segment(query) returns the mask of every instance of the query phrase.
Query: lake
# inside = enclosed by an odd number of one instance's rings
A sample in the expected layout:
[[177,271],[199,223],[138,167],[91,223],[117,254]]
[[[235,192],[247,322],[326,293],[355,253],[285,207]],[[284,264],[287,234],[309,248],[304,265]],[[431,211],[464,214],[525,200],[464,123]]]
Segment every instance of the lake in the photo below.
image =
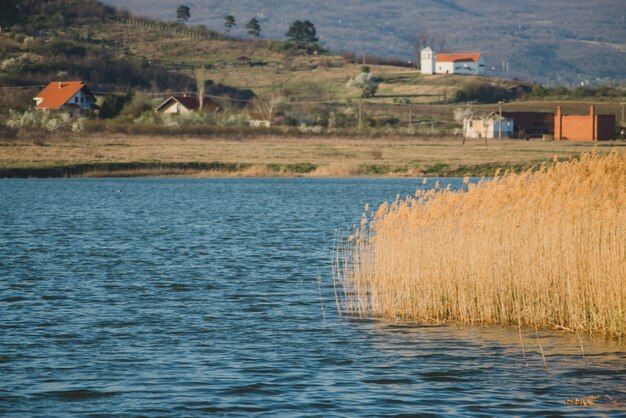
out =
[[[413,179],[83,179],[29,180],[0,180],[0,416],[205,416],[210,415],[321,416],[410,415],[431,416],[557,415],[580,416],[623,416],[626,412],[626,345],[612,340],[550,332],[523,331],[525,359],[517,330],[497,327],[421,326],[409,323],[339,317],[334,300],[331,271],[335,230],[347,231],[359,221],[365,203],[377,204],[434,185]],[[595,395],[597,406],[577,406],[565,401]],[[462,187],[461,179],[440,179],[442,186]],[[548,368],[544,371],[539,342],[545,352]]]

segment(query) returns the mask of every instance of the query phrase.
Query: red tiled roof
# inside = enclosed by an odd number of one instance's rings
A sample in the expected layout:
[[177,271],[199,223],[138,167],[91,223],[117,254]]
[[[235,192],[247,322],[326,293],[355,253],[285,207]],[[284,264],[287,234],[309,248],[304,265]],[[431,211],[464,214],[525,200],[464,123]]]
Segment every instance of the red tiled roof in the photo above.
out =
[[436,62],[453,62],[472,61],[477,63],[481,57],[481,53],[452,53],[446,54],[442,53],[438,53],[436,56]]
[[[77,93],[82,89],[86,88],[85,84],[79,81],[72,81],[68,82],[62,81],[64,82],[52,82],[41,91],[34,99],[44,99],[35,107],[42,109],[59,109],[64,105]],[[91,94],[87,88],[87,92],[90,96]]]

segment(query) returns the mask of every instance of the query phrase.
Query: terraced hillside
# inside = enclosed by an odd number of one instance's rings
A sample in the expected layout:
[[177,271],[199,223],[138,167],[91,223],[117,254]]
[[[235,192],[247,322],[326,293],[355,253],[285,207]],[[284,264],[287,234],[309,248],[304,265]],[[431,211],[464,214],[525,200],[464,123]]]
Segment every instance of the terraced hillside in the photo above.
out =
[[[435,46],[450,50],[479,50],[484,52],[489,66],[494,68],[492,74],[554,84],[625,80],[626,74],[623,64],[626,60],[626,10],[622,0],[595,0],[573,3],[569,0],[529,0],[514,2],[471,0],[357,0],[348,2],[295,0],[288,2],[276,0],[242,0],[234,2],[211,0],[189,0],[185,2],[191,9],[191,24],[201,23],[218,30],[223,29],[224,16],[232,14],[238,23],[233,30],[234,35],[246,37],[245,22],[254,16],[259,20],[266,38],[282,39],[291,21],[298,19],[310,19],[316,24],[322,43],[332,50],[362,52],[383,55],[393,55],[413,60],[414,40],[420,33],[428,32]],[[176,0],[104,0],[109,4],[127,8],[134,12],[162,19],[174,20],[176,7],[182,2]]]

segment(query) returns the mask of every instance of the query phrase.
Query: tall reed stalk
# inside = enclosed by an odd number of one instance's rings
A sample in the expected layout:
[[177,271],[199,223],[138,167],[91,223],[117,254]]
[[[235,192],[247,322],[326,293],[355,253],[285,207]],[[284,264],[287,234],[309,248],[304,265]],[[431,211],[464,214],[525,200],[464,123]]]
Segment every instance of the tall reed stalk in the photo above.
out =
[[467,184],[467,190],[454,191],[438,188],[382,205],[373,213],[364,217],[352,236],[340,241],[334,264],[340,310],[345,314],[414,320],[420,322],[447,322],[494,324],[559,329],[621,337],[625,334],[626,316],[626,156],[614,153],[609,155],[583,154],[579,159],[544,165],[537,170],[518,174],[510,173],[474,184]]

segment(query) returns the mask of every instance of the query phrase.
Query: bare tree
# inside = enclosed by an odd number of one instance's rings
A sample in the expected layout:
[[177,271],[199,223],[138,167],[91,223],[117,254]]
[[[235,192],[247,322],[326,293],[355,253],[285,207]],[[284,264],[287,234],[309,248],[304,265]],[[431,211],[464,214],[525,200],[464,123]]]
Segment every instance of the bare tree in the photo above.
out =
[[203,110],[203,105],[206,88],[206,69],[203,65],[195,68],[195,78],[198,96],[199,108],[198,110],[201,111]]
[[444,51],[447,43],[447,39],[446,36],[442,35],[436,37],[434,43],[436,44],[438,52],[439,51]]
[[455,121],[462,123],[462,144],[465,145],[466,137],[466,132],[468,121],[473,115],[473,111],[468,107],[464,108],[458,108],[454,109],[453,113],[453,117]]
[[412,48],[415,55],[416,67],[419,69],[421,66],[421,50],[429,46],[433,49],[435,42],[435,37],[425,30],[420,32],[415,32],[409,36],[408,41]]
[[424,32],[419,33],[418,37],[420,44],[420,48],[422,49],[428,47],[434,47],[435,37],[435,36],[426,31],[422,31]]

